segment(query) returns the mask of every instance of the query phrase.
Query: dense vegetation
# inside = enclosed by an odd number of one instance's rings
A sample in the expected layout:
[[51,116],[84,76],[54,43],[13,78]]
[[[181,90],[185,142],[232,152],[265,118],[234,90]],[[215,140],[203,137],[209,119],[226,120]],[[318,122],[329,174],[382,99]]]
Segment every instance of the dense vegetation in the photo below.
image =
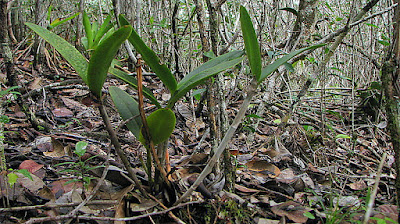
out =
[[0,94],[0,172],[1,223],[66,223],[73,220],[79,223],[121,223],[125,222],[184,223],[397,223],[400,180],[396,175],[400,170],[399,98],[398,63],[400,59],[398,1],[338,1],[334,0],[266,1],[187,0],[153,1],[64,1],[54,0],[18,1],[0,0],[0,75],[2,82]]

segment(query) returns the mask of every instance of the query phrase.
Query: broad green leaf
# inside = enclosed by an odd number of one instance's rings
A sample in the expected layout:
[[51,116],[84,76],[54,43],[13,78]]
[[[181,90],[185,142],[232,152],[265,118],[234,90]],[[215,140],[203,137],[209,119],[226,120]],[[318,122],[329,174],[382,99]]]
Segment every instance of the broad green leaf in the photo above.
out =
[[241,6],[240,9],[240,16],[241,28],[242,30],[246,53],[248,58],[251,70],[251,71],[255,76],[257,80],[260,80],[261,71],[262,67],[261,58],[260,48],[254,28],[253,24],[249,15],[245,7]]
[[[110,67],[109,72],[118,78],[126,82],[136,89],[137,89],[137,79],[136,79],[131,75],[130,75],[125,72],[115,68]],[[148,88],[144,87],[143,88],[143,93],[146,98],[147,98],[154,104],[159,108],[161,108],[161,106],[153,94]]]
[[80,12],[78,12],[71,16],[61,20],[62,19],[57,19],[55,20],[49,25],[51,29],[64,23],[70,20],[71,20],[80,14]]
[[[169,140],[168,139],[172,133],[175,127],[176,119],[174,112],[170,109],[159,109],[151,113],[147,118],[147,122],[152,141],[156,145],[167,140]],[[139,140],[143,145],[147,145],[147,144],[143,136],[142,131],[140,134]]]
[[104,21],[100,28],[97,32],[95,38],[94,37],[93,47],[96,48],[99,43],[101,39],[104,35],[105,34],[112,28],[112,24],[110,23],[111,19],[111,15],[108,15]]
[[78,141],[80,142],[76,143],[75,148],[75,153],[80,157],[81,157],[86,153],[86,149],[88,145],[88,142],[82,141]]
[[33,179],[31,173],[26,169],[20,169],[16,171],[19,173],[20,173],[25,177],[26,177],[32,181],[33,181]]
[[101,97],[101,90],[105,81],[108,71],[112,61],[121,45],[127,38],[130,34],[132,30],[131,26],[124,26],[119,29],[115,32],[108,38],[103,41],[102,42],[93,53],[91,57],[89,62],[87,78],[88,78],[88,84],[89,88],[97,97]]
[[109,89],[110,95],[121,117],[124,121],[131,119],[126,125],[130,131],[134,134],[137,139],[139,139],[140,133],[140,129],[142,125],[142,122],[140,116],[140,112],[138,107],[138,103],[128,94],[124,91],[117,87],[111,87]]
[[18,178],[17,174],[16,174],[12,172],[7,174],[8,180],[8,182],[11,187],[16,183]]
[[68,62],[76,71],[87,85],[87,69],[88,63],[86,59],[75,47],[59,36],[44,28],[35,24],[29,23],[24,23],[45,40],[51,44]]
[[297,50],[290,53],[278,59],[264,68],[261,73],[261,76],[259,80],[258,81],[257,79],[258,83],[260,83],[265,80],[264,79],[268,77],[282,65],[295,56],[307,50],[315,49],[326,45],[324,44],[318,44],[320,45],[315,45]]
[[[140,37],[134,29],[128,39],[129,41],[141,55],[143,59],[152,70],[170,91],[172,95],[177,88],[177,82],[173,75],[166,65],[162,63],[158,57],[144,42]],[[119,14],[119,19],[121,26],[125,25],[129,25],[129,22],[125,19],[123,15]]]
[[191,89],[198,85],[208,78],[218,73],[234,66],[241,62],[243,59],[243,51],[233,51],[210,60],[197,68],[185,76],[178,84],[176,92],[172,95],[169,101],[168,106],[169,108],[173,107],[174,103],[187,93]]
[[304,216],[310,219],[315,219],[315,217],[312,213],[308,212],[303,213]]
[[93,45],[93,33],[91,24],[88,16],[86,12],[83,12],[83,24],[85,31],[88,43],[88,47],[87,50],[91,49]]

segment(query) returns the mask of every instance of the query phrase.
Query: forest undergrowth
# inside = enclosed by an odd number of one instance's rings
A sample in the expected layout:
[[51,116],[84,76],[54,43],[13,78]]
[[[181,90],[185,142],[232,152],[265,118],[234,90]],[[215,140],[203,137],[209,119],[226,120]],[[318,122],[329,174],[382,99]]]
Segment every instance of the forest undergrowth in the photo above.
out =
[[[265,106],[265,110],[261,115],[257,110],[263,102],[263,93],[258,94],[252,103],[245,118],[228,147],[231,154],[236,175],[234,192],[223,191],[225,180],[220,166],[190,198],[189,203],[177,206],[172,211],[178,220],[188,223],[281,223],[285,220],[298,223],[361,223],[374,187],[378,190],[375,198],[371,222],[397,221],[394,183],[395,175],[392,166],[394,160],[391,152],[383,114],[374,102],[379,99],[379,87],[367,86],[356,91],[360,99],[353,105],[346,99],[351,89],[333,88],[328,90],[323,101],[326,112],[321,123],[321,89],[312,89],[296,109],[287,126],[280,125],[284,114],[288,112],[289,104],[283,100],[288,91],[278,92],[274,101]],[[9,169],[8,177],[1,180],[2,205],[0,218],[2,223],[20,223],[27,219],[31,223],[56,220],[69,212],[87,197],[101,176],[107,156],[105,149],[110,147],[109,139],[97,110],[93,106],[94,102],[87,97],[89,92],[66,62],[55,53],[38,71],[32,67],[32,57],[27,49],[17,51],[18,60],[15,68],[18,72],[19,88],[3,92],[2,98],[4,115],[3,128],[6,164]],[[167,223],[174,222],[156,201],[144,197],[135,191],[118,158],[111,152],[109,172],[103,184],[89,203],[79,209],[77,220],[81,223],[108,223],[112,220],[125,217],[133,222],[147,223],[152,220],[157,223]],[[200,101],[198,97],[189,96],[180,101],[174,109],[177,116],[176,128],[168,147],[171,169],[169,176],[178,194],[184,192],[205,165],[212,147],[207,122],[207,110],[194,113]],[[145,186],[147,177],[142,165],[146,157],[146,150],[125,127],[111,101],[106,101],[106,107],[123,148]],[[232,89],[227,95],[227,114],[231,120],[236,113],[245,93]],[[144,77],[144,86],[155,90],[154,94],[159,101],[168,98],[168,94],[154,74]],[[118,86],[133,95],[137,94],[117,78],[108,78],[105,86]],[[247,79],[238,73],[236,79],[246,85]],[[153,105],[146,103],[146,113],[156,110]],[[164,202],[163,194],[154,196]],[[233,77],[225,76],[227,83]],[[388,154],[387,159],[381,158],[384,153]],[[23,173],[19,170],[27,170],[30,174]],[[384,160],[383,167],[377,167]]]

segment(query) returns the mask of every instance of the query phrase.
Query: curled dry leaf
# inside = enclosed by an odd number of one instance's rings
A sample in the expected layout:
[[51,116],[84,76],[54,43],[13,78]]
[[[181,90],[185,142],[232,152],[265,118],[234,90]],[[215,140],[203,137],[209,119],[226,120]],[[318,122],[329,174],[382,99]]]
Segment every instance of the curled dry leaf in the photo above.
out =
[[279,168],[272,164],[267,161],[263,160],[252,160],[248,162],[247,161],[246,165],[250,171],[255,171],[263,174],[267,174],[270,178],[275,178],[280,175],[281,172]]

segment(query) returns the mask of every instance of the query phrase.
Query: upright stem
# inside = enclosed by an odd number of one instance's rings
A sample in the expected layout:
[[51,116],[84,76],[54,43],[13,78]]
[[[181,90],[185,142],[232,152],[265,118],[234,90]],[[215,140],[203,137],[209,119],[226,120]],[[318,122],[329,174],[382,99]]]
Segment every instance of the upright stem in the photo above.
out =
[[249,86],[249,90],[247,96],[244,101],[240,108],[238,113],[232,123],[215,152],[212,158],[211,158],[206,166],[197,179],[193,184],[179,199],[174,205],[178,204],[185,200],[187,197],[191,195],[194,190],[198,187],[209,173],[210,173],[228,144],[242,120],[245,116],[245,114],[251,102],[252,97],[256,94],[257,85],[257,81],[253,78],[251,85]]
[[143,188],[140,182],[131,166],[129,161],[121,147],[121,145],[115,132],[112,126],[105,108],[102,100],[101,103],[98,107],[104,123],[107,131],[109,133],[111,141],[117,153],[128,172],[130,178],[135,182],[136,186],[143,195],[147,197],[147,193]]

